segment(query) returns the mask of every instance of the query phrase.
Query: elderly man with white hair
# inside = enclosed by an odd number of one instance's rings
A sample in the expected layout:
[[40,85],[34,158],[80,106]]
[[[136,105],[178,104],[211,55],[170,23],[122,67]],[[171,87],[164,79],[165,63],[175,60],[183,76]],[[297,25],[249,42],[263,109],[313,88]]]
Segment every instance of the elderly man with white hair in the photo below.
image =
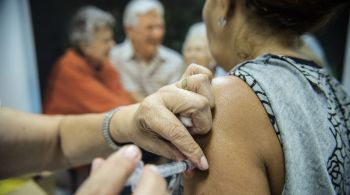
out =
[[120,72],[123,84],[125,88],[136,101],[140,101],[148,95],[153,93],[163,86],[174,82],[179,79],[183,71],[183,63],[180,55],[175,51],[161,45],[165,34],[164,13],[163,5],[158,0],[132,0],[127,6],[124,13],[123,23],[127,38],[123,43],[113,48],[110,55],[110,59]]

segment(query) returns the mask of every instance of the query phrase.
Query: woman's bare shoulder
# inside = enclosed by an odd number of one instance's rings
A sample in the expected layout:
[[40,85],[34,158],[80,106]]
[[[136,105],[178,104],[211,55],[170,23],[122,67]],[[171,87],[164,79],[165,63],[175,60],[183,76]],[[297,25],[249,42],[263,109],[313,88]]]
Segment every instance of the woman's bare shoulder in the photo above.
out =
[[197,139],[203,148],[209,160],[209,172],[196,172],[194,178],[186,180],[185,185],[186,194],[211,194],[215,193],[234,194],[261,194],[280,193],[282,189],[284,181],[283,153],[277,137],[262,104],[250,87],[243,81],[237,77],[229,76],[214,79],[212,84],[214,89],[216,106],[215,110],[213,128],[210,134]]

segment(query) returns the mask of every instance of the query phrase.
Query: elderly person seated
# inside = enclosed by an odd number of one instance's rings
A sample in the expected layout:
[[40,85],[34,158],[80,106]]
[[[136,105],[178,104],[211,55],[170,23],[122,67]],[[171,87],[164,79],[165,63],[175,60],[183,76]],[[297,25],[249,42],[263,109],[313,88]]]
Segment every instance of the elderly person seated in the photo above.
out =
[[[45,114],[77,114],[106,112],[116,107],[131,104],[133,100],[124,89],[120,81],[119,75],[115,68],[110,63],[108,57],[110,49],[113,47],[114,43],[113,35],[114,19],[109,13],[92,6],[87,6],[78,10],[71,23],[71,30],[69,35],[71,46],[58,61],[55,65],[51,73],[44,98],[43,110]],[[72,182],[72,187],[73,192],[78,186],[87,176],[89,172],[89,167],[71,170]]]
[[216,77],[225,75],[226,73],[222,68],[218,67],[210,52],[208,43],[206,27],[204,23],[200,22],[201,23],[196,23],[191,26],[186,36],[183,47],[182,51],[185,64],[188,65],[192,63],[195,63],[203,66],[211,70],[212,72]]
[[109,51],[114,46],[113,31],[115,21],[112,15],[92,6],[87,6],[80,9],[74,17],[72,21],[71,31],[69,35],[71,46],[59,60],[52,70],[49,80],[44,99],[44,113],[49,114],[78,114],[94,112],[105,112],[115,107],[132,103],[132,100],[124,89],[120,82],[118,73],[114,67],[110,64],[108,57]]
[[180,55],[173,50],[162,45],[161,46],[165,32],[164,15],[164,9],[162,4],[156,0],[131,0],[128,4],[125,10],[123,18],[123,23],[127,38],[123,43],[111,50],[111,61],[118,69],[120,71],[123,84],[126,89],[136,101],[140,101],[145,97],[153,93],[165,85],[173,83],[179,79],[183,72],[183,63]]

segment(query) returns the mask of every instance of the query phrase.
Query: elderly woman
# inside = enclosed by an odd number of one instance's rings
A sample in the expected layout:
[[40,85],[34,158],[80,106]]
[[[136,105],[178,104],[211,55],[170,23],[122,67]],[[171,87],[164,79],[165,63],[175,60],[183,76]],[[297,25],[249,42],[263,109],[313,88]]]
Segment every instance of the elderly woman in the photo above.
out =
[[[114,43],[113,35],[114,19],[110,14],[92,6],[80,8],[74,17],[71,24],[70,39],[71,46],[59,60],[55,65],[49,78],[50,79],[45,93],[43,108],[44,114],[73,114],[96,113],[106,112],[116,107],[131,104],[132,100],[122,86],[118,73],[108,60],[109,50],[113,47]],[[71,171],[72,187],[73,191],[77,188],[80,183],[86,178],[89,172],[89,167],[81,167]]]
[[210,168],[207,173],[196,172],[193,178],[185,180],[185,194],[350,194],[350,99],[338,82],[323,68],[298,52],[297,39],[305,32],[316,29],[326,22],[338,9],[349,3],[348,0],[241,0],[206,0],[203,15],[208,31],[208,36],[211,53],[220,66],[229,71],[231,76],[217,78],[213,80],[216,105],[212,133],[197,140],[203,147],[209,161]]
[[80,8],[72,20],[70,35],[69,34],[71,46],[59,60],[54,67],[45,93],[43,109],[45,114],[78,114],[96,112],[104,112],[116,107],[129,104],[133,102],[124,89],[120,82],[118,73],[108,60],[109,51],[114,45],[113,33],[114,23],[114,18],[110,14],[92,6]]
[[215,61],[212,56],[210,52],[208,42],[206,28],[204,22],[199,22],[201,23],[196,23],[191,26],[187,34],[184,42],[182,51],[185,64],[189,64],[194,63],[201,65],[211,70],[215,76],[221,76],[225,75],[225,71],[221,68],[217,66]]

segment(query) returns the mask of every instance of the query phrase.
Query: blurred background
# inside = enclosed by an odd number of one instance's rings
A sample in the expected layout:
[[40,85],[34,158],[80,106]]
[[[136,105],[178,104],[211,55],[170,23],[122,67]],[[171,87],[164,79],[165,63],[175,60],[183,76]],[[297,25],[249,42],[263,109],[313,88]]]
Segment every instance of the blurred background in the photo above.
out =
[[[36,112],[42,111],[40,105],[43,89],[47,81],[47,77],[54,63],[63,53],[68,46],[67,31],[69,21],[74,13],[79,7],[89,4],[94,5],[113,14],[115,16],[117,23],[115,30],[115,38],[117,43],[120,43],[125,37],[122,27],[122,18],[123,10],[128,0],[53,0],[49,1],[45,0],[0,0],[0,38],[1,42],[0,59],[0,78],[1,82],[0,87],[0,98],[4,105],[12,106],[24,110]],[[343,13],[339,13],[329,25],[321,31],[314,34],[322,48],[330,69],[334,75],[346,85],[349,85],[349,76],[346,76],[346,59],[350,51],[346,49],[349,32],[348,22],[349,20],[349,13],[344,11]],[[180,52],[181,52],[182,44],[188,29],[190,25],[201,20],[201,10],[205,0],[160,0],[164,4],[165,10],[166,28],[167,32],[163,44]]]
[[[11,107],[30,112],[41,113],[42,109],[41,105],[44,89],[47,83],[49,73],[57,60],[68,47],[68,26],[73,15],[82,5],[94,5],[110,13],[116,18],[115,39],[118,44],[126,38],[122,27],[122,17],[124,8],[128,0],[16,0],[0,0],[0,98],[2,105]],[[317,53],[323,58],[332,74],[345,85],[346,89],[350,92],[350,36],[349,11],[340,12],[323,30],[306,37],[305,42]],[[181,53],[182,46],[189,27],[194,23],[202,21],[201,12],[205,0],[160,0],[165,8],[166,33],[163,44]],[[2,186],[0,182],[0,195]]]

